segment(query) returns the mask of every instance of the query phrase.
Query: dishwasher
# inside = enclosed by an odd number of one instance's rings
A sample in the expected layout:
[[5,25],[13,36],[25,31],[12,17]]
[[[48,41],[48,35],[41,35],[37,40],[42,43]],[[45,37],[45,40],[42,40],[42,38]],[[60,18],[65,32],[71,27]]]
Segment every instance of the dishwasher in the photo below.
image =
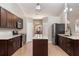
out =
[[22,34],[22,45],[23,47],[26,43],[26,34]]

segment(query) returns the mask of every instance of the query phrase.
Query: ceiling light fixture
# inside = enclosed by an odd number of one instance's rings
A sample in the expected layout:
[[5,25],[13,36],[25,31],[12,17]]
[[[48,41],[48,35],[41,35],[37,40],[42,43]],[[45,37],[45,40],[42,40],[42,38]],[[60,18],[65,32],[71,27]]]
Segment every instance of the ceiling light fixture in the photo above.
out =
[[72,11],[72,8],[68,9],[71,11]]
[[68,8],[66,8],[65,7],[64,12],[67,12]]
[[70,11],[71,13],[72,9],[73,8],[68,8],[70,9],[66,8],[65,7],[64,12]]
[[41,8],[39,3],[37,3],[36,6],[35,10],[36,8],[36,10],[40,10]]

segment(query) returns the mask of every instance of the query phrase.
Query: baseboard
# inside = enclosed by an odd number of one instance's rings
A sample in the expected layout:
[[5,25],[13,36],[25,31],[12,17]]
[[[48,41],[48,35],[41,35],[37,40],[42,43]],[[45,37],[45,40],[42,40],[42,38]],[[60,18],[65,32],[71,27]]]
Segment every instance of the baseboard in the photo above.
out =
[[48,43],[52,43],[52,41],[48,41]]
[[32,43],[32,41],[27,41],[29,42],[25,42],[28,43]]
[[55,45],[55,43],[51,41],[48,41],[48,43],[51,43]]

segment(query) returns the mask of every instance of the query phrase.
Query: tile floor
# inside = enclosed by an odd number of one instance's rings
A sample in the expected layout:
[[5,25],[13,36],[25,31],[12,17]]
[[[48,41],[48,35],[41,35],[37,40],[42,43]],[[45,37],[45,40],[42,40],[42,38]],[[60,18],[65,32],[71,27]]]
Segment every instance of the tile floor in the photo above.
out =
[[[12,56],[32,56],[32,42],[25,44],[22,48],[18,49]],[[68,56],[68,54],[66,53],[59,47],[50,43],[48,43],[48,56]]]

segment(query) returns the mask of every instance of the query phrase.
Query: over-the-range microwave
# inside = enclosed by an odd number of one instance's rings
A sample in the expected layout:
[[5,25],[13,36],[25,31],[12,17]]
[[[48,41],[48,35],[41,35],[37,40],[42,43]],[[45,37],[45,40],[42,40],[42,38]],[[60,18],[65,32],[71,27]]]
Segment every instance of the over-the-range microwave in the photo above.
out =
[[22,19],[18,19],[16,23],[17,30],[18,29],[22,29],[23,27],[23,20]]

